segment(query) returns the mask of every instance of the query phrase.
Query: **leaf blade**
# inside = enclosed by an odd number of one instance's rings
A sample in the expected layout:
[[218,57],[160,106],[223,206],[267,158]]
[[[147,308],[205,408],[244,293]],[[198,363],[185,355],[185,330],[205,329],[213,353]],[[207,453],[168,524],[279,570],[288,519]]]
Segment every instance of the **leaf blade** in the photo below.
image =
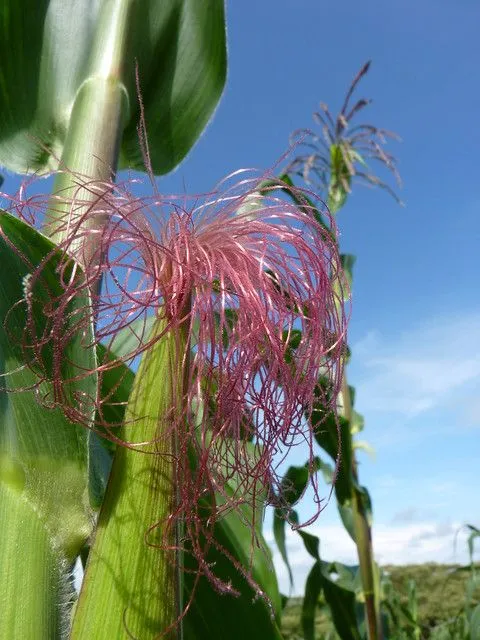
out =
[[[120,157],[121,166],[144,169],[144,161],[138,141],[137,124],[140,116],[135,75],[135,60],[138,63],[153,172],[160,175],[169,172],[183,159],[204,129],[220,98],[226,79],[226,46],[224,0],[209,0],[199,3],[194,0],[139,0],[129,4],[128,31],[121,82],[128,96],[129,105]],[[56,169],[61,156],[76,95],[92,73],[90,56],[97,55],[95,40],[108,41],[108,32],[98,39],[96,29],[102,22],[101,17],[113,13],[124,0],[107,0],[103,3],[93,3],[86,0],[5,0],[0,7],[0,23],[3,27],[0,42],[0,149],[0,164],[18,173]]]

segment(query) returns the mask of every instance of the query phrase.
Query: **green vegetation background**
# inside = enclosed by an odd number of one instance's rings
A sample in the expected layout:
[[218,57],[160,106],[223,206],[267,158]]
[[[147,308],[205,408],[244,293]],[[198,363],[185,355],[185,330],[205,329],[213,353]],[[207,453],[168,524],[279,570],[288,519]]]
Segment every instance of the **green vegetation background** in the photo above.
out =
[[[430,638],[444,627],[446,631],[464,611],[466,587],[470,576],[470,567],[461,567],[457,565],[442,565],[433,563],[419,565],[399,566],[384,566],[383,571],[390,579],[396,592],[401,595],[401,602],[406,605],[408,601],[407,586],[410,580],[415,580],[417,592],[418,620],[421,629],[421,638]],[[285,640],[302,640],[301,613],[302,597],[295,597],[288,600],[282,616],[282,630]],[[328,613],[323,607],[320,599],[316,620],[316,640],[337,640],[338,636],[334,632]],[[473,604],[480,603],[480,585],[473,596]],[[476,565],[476,570],[480,571],[480,565]],[[447,635],[453,640],[455,636]]]

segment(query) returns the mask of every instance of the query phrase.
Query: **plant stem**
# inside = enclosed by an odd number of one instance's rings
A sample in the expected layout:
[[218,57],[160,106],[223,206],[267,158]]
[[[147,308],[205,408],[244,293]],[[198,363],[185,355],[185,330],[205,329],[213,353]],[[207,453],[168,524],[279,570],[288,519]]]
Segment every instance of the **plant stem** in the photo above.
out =
[[[372,543],[371,528],[358,481],[358,468],[354,452],[352,458],[352,473],[354,484],[352,499],[353,518],[357,550],[359,561],[362,585],[365,601],[365,608],[369,640],[382,640],[383,635],[381,624],[378,590],[376,587],[375,566]],[[344,416],[351,426],[353,415],[351,397],[346,373],[344,369],[342,384],[342,399]]]
[[[353,487],[351,499],[353,514],[353,523],[362,584],[362,588],[365,599],[365,610],[368,634],[368,640],[382,640],[383,635],[380,612],[379,586],[376,577],[376,567],[373,552],[371,528],[367,511],[359,484],[358,469],[353,442],[350,442],[350,449],[352,453],[352,466],[351,470],[353,482]],[[352,402],[345,364],[343,374],[341,392],[344,416],[350,425],[349,436],[352,441],[351,427],[353,423],[353,409]],[[328,203],[331,214],[336,216],[346,200],[346,191],[343,197],[335,196],[335,177],[336,173],[332,165],[332,169],[328,197]],[[342,287],[338,286],[339,297],[343,295]]]
[[[116,173],[122,129],[129,110],[128,95],[122,80],[123,58],[127,41],[129,10],[133,0],[103,0],[102,10],[97,24],[87,77],[77,91],[72,110],[60,165],[61,172],[56,176],[52,196],[43,231],[56,242],[60,243],[76,231],[79,238],[76,244],[70,245],[69,252],[74,253],[81,248],[81,258],[76,257],[82,265],[88,264],[95,253],[96,234],[79,234],[76,226],[87,211],[98,203],[101,211],[102,189],[106,190]],[[105,214],[99,211],[98,215],[89,215],[86,225],[90,231],[101,231],[105,221]],[[68,226],[64,223],[67,214]]]
[[135,381],[128,407],[122,436],[129,441],[150,443],[140,451],[118,446],[94,541],[90,553],[72,630],[71,640],[97,637],[100,628],[104,637],[115,638],[139,637],[143,640],[151,640],[170,628],[168,638],[182,637],[174,623],[179,621],[182,608],[181,595],[183,591],[181,554],[178,549],[182,532],[174,526],[165,538],[165,529],[178,505],[176,490],[180,481],[176,476],[176,424],[175,414],[182,405],[184,387],[183,372],[189,368],[182,358],[188,351],[188,330],[181,327],[163,335],[165,324],[163,318],[155,323],[151,337],[163,336],[144,354]]

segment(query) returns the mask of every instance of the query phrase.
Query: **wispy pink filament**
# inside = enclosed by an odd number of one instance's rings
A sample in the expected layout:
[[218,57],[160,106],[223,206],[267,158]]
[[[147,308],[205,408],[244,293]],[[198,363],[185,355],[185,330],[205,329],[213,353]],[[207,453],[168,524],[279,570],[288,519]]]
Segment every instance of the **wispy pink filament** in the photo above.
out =
[[[309,419],[320,374],[330,378],[332,392],[322,400],[334,410],[341,379],[341,356],[345,343],[344,284],[337,249],[335,228],[325,209],[316,201],[330,225],[329,231],[315,220],[315,211],[299,190],[295,195],[304,205],[293,205],[271,188],[260,193],[265,177],[244,173],[197,201],[171,197],[135,198],[126,186],[89,184],[79,180],[79,190],[90,192],[89,206],[79,206],[77,219],[70,217],[68,238],[61,244],[67,253],[84,233],[84,241],[95,247],[93,261],[84,267],[86,276],[81,285],[94,291],[93,283],[101,276],[103,285],[93,301],[97,323],[96,340],[114,348],[118,330],[136,327],[138,345],[121,359],[127,363],[151,347],[147,334],[131,323],[152,314],[165,318],[168,331],[188,330],[189,352],[176,354],[187,368],[182,374],[185,393],[181,407],[175,407],[176,418],[169,428],[175,429],[178,446],[174,463],[181,478],[177,508],[168,525],[181,518],[200,572],[207,575],[219,590],[229,590],[205,560],[205,547],[216,544],[211,534],[214,521],[232,509],[246,519],[242,505],[252,501],[282,503],[279,468],[292,448],[305,442],[313,468],[314,436]],[[68,338],[60,316],[51,319],[53,351],[60,359]],[[43,207],[42,199],[14,202],[17,213],[25,215]],[[203,520],[198,501],[216,495],[216,506],[208,521]],[[115,426],[102,422],[102,407],[111,398],[97,398],[97,427],[104,427],[116,439]],[[90,216],[105,216],[106,224],[101,231],[85,231]],[[63,406],[68,415],[78,421],[82,419],[78,407]],[[100,362],[97,370],[100,380],[112,362]],[[194,450],[196,463],[194,470],[187,456]],[[53,381],[57,389],[67,382],[59,378]],[[291,349],[293,336],[299,342]],[[73,292],[66,286],[65,295]]]

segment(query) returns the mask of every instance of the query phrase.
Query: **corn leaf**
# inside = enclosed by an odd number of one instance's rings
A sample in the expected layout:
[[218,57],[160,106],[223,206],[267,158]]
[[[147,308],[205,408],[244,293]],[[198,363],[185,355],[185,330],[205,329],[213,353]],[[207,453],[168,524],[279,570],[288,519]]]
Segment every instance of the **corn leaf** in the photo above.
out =
[[[41,372],[36,370],[31,351],[25,347],[27,318],[26,307],[31,306],[36,332],[47,337],[52,329],[44,312],[62,292],[56,269],[61,265],[63,277],[68,278],[73,266],[46,238],[19,220],[0,212],[0,259],[4,276],[0,281],[0,514],[2,523],[0,537],[0,573],[2,577],[0,592],[0,637],[57,638],[64,624],[60,604],[68,592],[66,570],[91,532],[92,515],[86,497],[88,486],[88,430],[68,421],[59,408],[49,409],[40,405],[39,398],[54,399],[54,390],[48,379],[51,375],[52,352],[48,342],[41,348],[43,367]],[[83,325],[76,331],[75,322],[89,307],[88,297],[80,295],[66,306],[65,313],[70,320],[71,340],[66,348],[62,372],[66,379],[80,378],[63,388],[66,395],[78,394],[83,398],[95,399],[96,375],[82,376],[82,372],[95,370],[95,355],[88,345],[92,343],[91,327]],[[43,260],[41,275],[32,279],[31,274]],[[39,384],[40,373],[45,380]]]
[[470,619],[470,634],[471,640],[480,640],[480,604],[475,607],[472,613]]
[[[128,12],[122,53],[118,71],[128,103],[120,155],[121,166],[144,169],[137,131],[139,112],[135,74],[136,62],[138,67],[153,169],[155,174],[163,174],[173,169],[188,152],[206,125],[220,97],[226,79],[226,44],[223,0],[102,0],[4,0],[0,7],[0,164],[16,172],[55,170],[62,153],[76,97],[98,71],[93,72],[92,59],[99,54],[96,42],[106,46],[113,38],[108,21],[120,10]],[[115,35],[113,46],[117,46],[119,38]]]
[[315,616],[317,609],[319,598],[322,591],[322,584],[321,565],[319,560],[313,566],[307,578],[304,597],[302,605],[302,610],[301,619],[303,632],[305,640],[315,640]]

